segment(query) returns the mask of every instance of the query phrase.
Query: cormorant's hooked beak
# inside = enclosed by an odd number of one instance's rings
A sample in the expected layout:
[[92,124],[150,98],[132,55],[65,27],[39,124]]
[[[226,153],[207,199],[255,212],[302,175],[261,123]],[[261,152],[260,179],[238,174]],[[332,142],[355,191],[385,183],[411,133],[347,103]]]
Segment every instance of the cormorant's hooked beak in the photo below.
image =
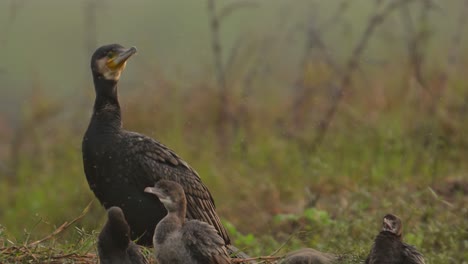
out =
[[149,193],[150,193],[157,196],[162,203],[169,202],[171,202],[171,199],[162,191],[159,188],[155,187],[146,187],[144,191],[144,192]]
[[115,57],[107,61],[107,65],[110,69],[114,70],[122,68],[122,66],[124,66],[126,61],[132,56],[137,53],[137,51],[136,47],[132,47],[128,49],[123,49],[120,51],[118,53]]

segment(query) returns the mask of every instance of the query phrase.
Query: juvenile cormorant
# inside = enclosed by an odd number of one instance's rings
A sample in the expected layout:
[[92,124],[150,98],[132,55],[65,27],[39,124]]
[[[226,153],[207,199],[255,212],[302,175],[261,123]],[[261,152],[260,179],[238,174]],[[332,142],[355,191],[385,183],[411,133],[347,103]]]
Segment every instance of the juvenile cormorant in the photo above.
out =
[[154,233],[153,242],[155,253],[155,257],[159,264],[226,264],[230,263],[230,258],[224,246],[224,242],[214,227],[204,222],[197,220],[190,220],[186,221],[186,199],[183,188],[177,183],[173,181],[159,180],[154,187],[147,187],[144,191],[156,195],[166,208],[168,213],[157,225]]
[[151,195],[143,192],[145,187],[152,186],[161,179],[166,179],[178,182],[184,189],[187,199],[187,217],[204,221],[215,227],[228,247],[235,248],[230,245],[230,239],[215,210],[215,203],[208,189],[202,182],[196,171],[171,150],[156,140],[141,134],[124,130],[122,126],[121,110],[118,99],[117,86],[119,79],[128,59],[136,53],[136,48],[132,47],[128,49],[116,44],[99,47],[91,57],[91,66],[96,96],[93,112],[89,126],[83,138],[82,149],[84,169],[89,186],[99,200],[106,209],[112,206],[119,206],[123,211],[131,230],[131,239],[138,239],[137,243],[145,245],[151,245],[153,232],[156,225],[167,213],[162,203]]
[[304,248],[288,253],[286,256],[280,263],[283,264],[328,264],[333,263],[338,259],[334,255],[326,253],[321,252],[314,249],[308,248]]
[[407,244],[402,241],[402,223],[399,217],[392,214],[388,214],[383,217],[382,230],[376,237],[370,253],[365,262],[367,264],[425,264],[422,254],[417,251],[415,247]]
[[118,207],[112,207],[107,211],[108,215],[108,219],[101,232],[98,238],[98,253],[101,264],[146,264],[147,262],[139,250],[138,246],[130,240],[130,229],[126,221],[122,210]]

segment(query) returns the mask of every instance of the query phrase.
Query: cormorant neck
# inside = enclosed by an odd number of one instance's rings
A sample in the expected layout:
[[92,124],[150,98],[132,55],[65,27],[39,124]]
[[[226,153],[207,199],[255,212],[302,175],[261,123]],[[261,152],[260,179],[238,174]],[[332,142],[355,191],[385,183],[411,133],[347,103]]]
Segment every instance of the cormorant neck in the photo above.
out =
[[118,101],[117,82],[116,80],[106,80],[103,76],[97,75],[93,75],[96,95],[93,114],[92,121],[96,121],[101,125],[103,125],[112,129],[119,129],[122,127],[120,106]]
[[400,242],[402,241],[402,237],[395,234],[389,231],[381,231],[377,237],[376,238],[376,242],[379,241],[386,241],[383,243],[387,243],[391,241],[396,241]]
[[374,244],[372,250],[374,255],[372,258],[375,260],[371,263],[403,263],[397,260],[401,259],[400,258],[401,250],[401,242],[395,234],[388,231],[381,231],[374,240]]

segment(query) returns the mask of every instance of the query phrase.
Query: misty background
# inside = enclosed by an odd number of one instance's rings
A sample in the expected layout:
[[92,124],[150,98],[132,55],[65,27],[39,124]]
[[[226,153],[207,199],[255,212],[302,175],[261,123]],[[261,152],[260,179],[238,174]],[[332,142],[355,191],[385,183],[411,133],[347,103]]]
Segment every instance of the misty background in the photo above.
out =
[[308,247],[355,256],[351,264],[364,259],[380,226],[381,216],[391,212],[401,216],[404,223],[405,241],[418,247],[431,263],[465,263],[467,258],[468,150],[468,84],[466,77],[468,66],[468,0],[172,0],[1,0],[0,5],[0,250],[9,246],[45,236],[63,223],[77,216],[93,200],[90,210],[57,244],[69,243],[93,253],[95,238],[105,219],[105,212],[88,187],[82,167],[81,141],[90,118],[95,97],[90,68],[90,57],[98,46],[113,43],[137,47],[139,53],[130,59],[119,83],[119,99],[122,107],[124,128],[156,138],[175,151],[197,171],[215,199],[218,213],[231,234],[235,245],[253,255],[266,255],[284,246],[284,250]]

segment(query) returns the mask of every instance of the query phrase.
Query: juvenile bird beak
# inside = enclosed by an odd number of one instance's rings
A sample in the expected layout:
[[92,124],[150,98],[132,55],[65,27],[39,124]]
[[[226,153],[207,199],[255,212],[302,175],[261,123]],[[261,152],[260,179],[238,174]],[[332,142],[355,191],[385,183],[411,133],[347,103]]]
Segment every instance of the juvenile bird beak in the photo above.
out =
[[157,188],[153,187],[146,187],[144,191],[144,192],[153,194],[159,197],[162,196],[164,196],[162,192]]
[[167,197],[164,193],[164,192],[159,189],[155,187],[146,187],[144,191],[147,193],[150,193],[157,196],[161,202],[168,202],[170,201],[169,197]]
[[132,47],[128,49],[124,49],[120,51],[119,52],[115,57],[107,62],[108,67],[109,67],[112,69],[116,69],[121,68],[130,57],[137,53],[137,49],[134,47]]
[[385,218],[383,220],[383,230],[388,231],[392,231],[391,225],[392,227],[390,220],[389,220]]

